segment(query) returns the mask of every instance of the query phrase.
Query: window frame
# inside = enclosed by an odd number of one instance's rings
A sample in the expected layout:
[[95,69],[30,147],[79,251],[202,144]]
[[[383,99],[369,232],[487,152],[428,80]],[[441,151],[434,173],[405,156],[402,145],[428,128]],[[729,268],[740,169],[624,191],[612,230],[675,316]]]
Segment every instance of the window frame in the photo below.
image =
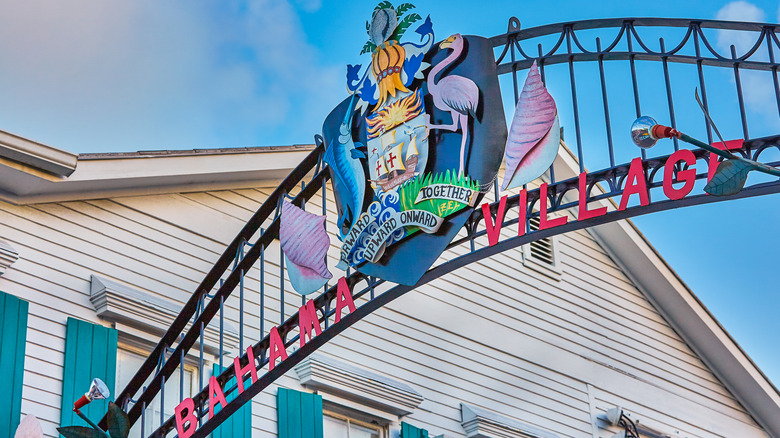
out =
[[[389,438],[389,424],[384,420],[380,418],[375,418],[371,415],[359,413],[353,413],[351,409],[346,408],[342,409],[334,408],[330,403],[327,408],[323,406],[323,425],[326,417],[330,417],[347,422],[347,438],[350,438],[350,424],[354,424],[358,426],[378,431],[379,438]],[[362,419],[355,417],[363,417]]]

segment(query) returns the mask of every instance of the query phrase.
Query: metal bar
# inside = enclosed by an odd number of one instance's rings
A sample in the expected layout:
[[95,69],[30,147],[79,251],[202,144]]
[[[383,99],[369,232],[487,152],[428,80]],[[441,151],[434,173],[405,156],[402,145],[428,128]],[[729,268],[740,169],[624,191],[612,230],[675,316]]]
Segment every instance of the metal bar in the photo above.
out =
[[[633,52],[632,33],[631,31],[627,32],[627,45],[629,54],[629,61],[632,80],[634,101],[636,116],[638,118],[642,116],[641,110],[636,69],[635,62],[635,56]],[[642,149],[641,154],[642,160],[646,159],[646,150]],[[624,27],[632,27],[632,22],[624,23]]]
[[164,424],[165,420],[164,405],[165,407],[165,384],[166,380],[164,376],[163,375],[160,393],[160,423],[161,427]]
[[739,67],[740,63],[736,61],[737,58],[736,53],[736,49],[734,45],[730,46],[732,58],[734,61],[733,66],[738,100],[743,131],[743,135],[745,140],[749,139],[748,127],[747,122],[740,75],[739,71]]
[[180,364],[179,389],[179,393],[180,397],[179,401],[180,403],[183,401],[184,397],[184,392],[183,388],[184,384],[184,350],[180,351]]
[[265,283],[264,278],[264,257],[265,249],[264,245],[260,245],[260,258],[259,256],[260,263],[260,338],[263,338],[265,335],[264,326],[265,316],[264,314],[265,308],[264,297],[265,299],[264,288]]
[[577,143],[577,153],[579,164],[580,173],[584,171],[584,166],[583,151],[581,137],[579,118],[575,78],[573,63],[571,56],[572,56],[571,37],[571,32],[570,28],[567,28],[566,40],[567,42],[567,50],[570,57],[569,64],[569,68],[571,91],[575,125],[575,132]]
[[[692,55],[676,54],[667,56],[668,62],[673,63],[696,65],[700,60],[703,66],[732,67],[733,60],[729,58],[722,59],[716,58],[698,58]],[[562,64],[572,62],[590,62],[597,61],[599,54],[594,53],[574,53],[570,55],[566,53],[551,55],[544,60],[547,65]],[[660,61],[660,55],[646,52],[625,52],[615,51],[602,54],[605,61],[621,61],[630,60],[633,55],[634,60]],[[520,70],[528,68],[533,64],[536,58],[528,58],[502,64],[497,66],[498,75],[510,73],[513,68]],[[777,64],[773,65],[768,62],[755,60],[739,60],[741,69],[765,71],[771,71]]]
[[[324,148],[324,144],[318,144],[316,148],[292,171],[250,219],[226,249],[184,306],[179,314],[146,360],[127,385],[116,398],[116,403],[121,405],[139,390],[155,368],[157,362],[164,350],[164,346],[173,345],[194,314],[201,296],[211,290],[230,264],[240,241],[250,238],[273,210],[279,195],[295,186],[316,164]],[[151,391],[149,395],[145,390],[142,398],[150,400],[159,390],[159,378],[154,378],[147,389]],[[132,425],[140,416],[140,405],[134,405],[128,414]],[[183,339],[178,348],[189,349],[195,340],[194,334]],[[172,365],[163,367],[167,377],[177,367],[178,356]],[[107,427],[105,415],[100,423],[100,427]]]
[[[145,431],[145,422],[146,406],[146,402],[144,402],[140,405],[142,406],[141,413],[141,435],[144,436],[146,432]],[[144,393],[146,389],[144,387],[143,391]]]
[[[696,57],[700,59],[697,62],[697,69],[699,81],[699,87],[702,93],[703,104],[706,112],[709,112],[705,81],[701,59],[701,53],[699,39],[699,34],[701,30],[697,23],[695,24],[696,28],[694,32],[694,44]],[[709,144],[713,144],[712,132],[712,128],[708,118],[705,115],[704,119],[708,142]]]
[[[509,36],[518,41],[554,34],[562,33],[566,27],[576,30],[611,28],[618,28],[627,22],[637,26],[658,27],[673,27],[688,28],[691,23],[691,19],[677,18],[628,17],[630,18],[616,18],[581,20],[574,22],[564,22],[523,29],[500,34],[490,38],[491,44],[495,47],[502,46]],[[735,30],[755,32],[763,32],[765,24],[748,22],[711,20],[695,20],[700,27],[711,29]]]
[[[224,345],[224,297],[220,295],[220,307],[219,314],[220,312],[219,323],[219,366],[221,370],[223,367]],[[243,352],[243,347],[238,350]]]
[[512,68],[512,75],[514,95],[514,100],[515,106],[519,100],[519,93],[517,77],[517,68],[515,64],[516,60],[515,51],[515,41],[510,41],[511,48],[510,51],[510,58],[512,62],[513,67]]
[[[602,98],[606,127],[607,139],[610,162],[610,167],[615,167],[615,162],[612,135],[608,101],[606,85],[605,72],[603,62],[603,56],[600,54],[598,62],[601,84]],[[602,51],[600,38],[596,38],[597,51],[600,53]]]
[[[203,376],[204,352],[203,348],[204,344],[204,335],[205,327],[204,322],[201,322],[200,327],[199,357],[199,366],[198,370],[199,380],[199,391],[202,391],[204,387],[203,380]],[[199,414],[198,418],[199,426],[201,423],[201,419]]]
[[280,243],[280,269],[279,273],[280,281],[280,323],[283,323],[285,320],[285,307],[284,270],[284,253]]
[[[671,127],[677,129],[674,107],[673,102],[673,98],[668,67],[668,61],[666,56],[661,56],[664,75],[666,90],[668,107],[670,116]],[[679,142],[677,138],[673,136],[674,151],[679,150]],[[665,52],[664,38],[659,38],[660,46],[662,52]]]
[[[777,67],[773,66],[771,71],[772,73],[774,87],[777,107],[778,109],[778,115],[780,115],[780,84],[778,81],[777,71]],[[770,63],[774,65],[775,61],[773,43],[774,30],[772,29],[768,31],[766,39],[769,55]]]

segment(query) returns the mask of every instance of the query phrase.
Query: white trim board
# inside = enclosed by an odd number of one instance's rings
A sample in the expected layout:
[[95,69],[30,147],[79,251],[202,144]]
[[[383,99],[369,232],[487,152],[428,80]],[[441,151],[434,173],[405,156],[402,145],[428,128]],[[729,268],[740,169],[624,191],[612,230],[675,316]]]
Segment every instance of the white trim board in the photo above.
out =
[[320,354],[314,353],[294,367],[301,385],[315,390],[334,394],[345,399],[400,416],[411,414],[423,401],[423,396],[410,386],[404,383]]

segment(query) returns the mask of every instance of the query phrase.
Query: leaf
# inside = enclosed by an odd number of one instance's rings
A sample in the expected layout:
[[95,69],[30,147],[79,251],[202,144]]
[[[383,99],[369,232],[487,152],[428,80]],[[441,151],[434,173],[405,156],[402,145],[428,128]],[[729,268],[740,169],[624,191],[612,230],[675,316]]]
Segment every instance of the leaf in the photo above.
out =
[[111,401],[109,404],[107,415],[108,432],[112,438],[127,438],[130,430],[129,417],[121,408]]
[[360,54],[361,55],[365,53],[369,53],[373,52],[376,48],[377,47],[373,42],[369,41],[367,41],[364,45]]
[[78,426],[70,426],[64,427],[57,428],[58,432],[66,438],[104,438],[104,435],[94,429],[90,427]]
[[505,151],[506,169],[502,185],[502,190],[519,187],[541,176],[553,162],[559,149],[560,137],[556,104],[542,82],[536,63],[534,62],[530,69],[517,103],[507,140]]
[[389,39],[392,40],[399,41],[408,27],[416,21],[421,19],[420,15],[416,13],[414,13],[405,16],[396,27],[393,33]]
[[370,22],[368,21],[366,21],[366,32],[369,37],[370,37]]
[[389,1],[386,0],[381,2],[375,7],[374,12],[375,12],[381,9],[393,9],[393,7],[390,1]]
[[756,169],[755,165],[738,160],[730,159],[720,163],[710,182],[708,182],[704,189],[707,193],[716,196],[726,196],[733,195],[739,192],[744,186],[749,172]]
[[412,4],[410,3],[402,3],[395,8],[397,15],[398,18],[401,18],[405,12],[411,9],[413,9],[416,7]]

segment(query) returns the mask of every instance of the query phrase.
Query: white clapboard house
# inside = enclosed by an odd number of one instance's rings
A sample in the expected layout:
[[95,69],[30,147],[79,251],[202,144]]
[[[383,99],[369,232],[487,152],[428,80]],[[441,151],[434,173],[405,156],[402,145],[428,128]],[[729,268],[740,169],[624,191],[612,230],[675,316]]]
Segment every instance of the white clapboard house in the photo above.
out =
[[[419,436],[460,438],[617,437],[625,428],[610,423],[606,411],[619,406],[643,437],[780,437],[780,394],[631,222],[621,221],[548,239],[469,265],[399,298],[344,332],[275,383],[220,428],[214,436],[308,438],[296,424],[322,423],[325,438],[382,438]],[[105,380],[115,395],[122,389],[224,249],[272,190],[312,148],[305,146],[76,155],[0,131],[0,371],[0,392],[7,408],[0,410],[0,437],[10,437],[24,414],[35,414],[48,437],[57,437],[56,427],[77,423],[71,407],[94,376]],[[207,330],[204,348],[205,367],[199,370],[196,351],[185,360],[184,376],[175,375],[163,401],[147,407],[143,428],[137,423],[130,436],[145,436],[172,414],[181,396],[194,394],[218,364],[218,334]],[[238,312],[233,304],[226,312],[224,339],[228,362],[239,350]],[[247,272],[245,311],[250,316],[258,304],[259,272]],[[280,282],[278,267],[264,274],[266,299],[273,305]],[[257,314],[245,318],[244,347],[260,337]],[[555,175],[574,175],[572,158],[559,156]],[[106,405],[95,402],[84,412],[96,421],[105,411]],[[279,265],[279,246],[266,250],[266,267]],[[287,283],[288,310],[301,304]],[[331,268],[338,253],[337,242],[331,242]],[[328,220],[335,219],[335,206],[330,199]]]

